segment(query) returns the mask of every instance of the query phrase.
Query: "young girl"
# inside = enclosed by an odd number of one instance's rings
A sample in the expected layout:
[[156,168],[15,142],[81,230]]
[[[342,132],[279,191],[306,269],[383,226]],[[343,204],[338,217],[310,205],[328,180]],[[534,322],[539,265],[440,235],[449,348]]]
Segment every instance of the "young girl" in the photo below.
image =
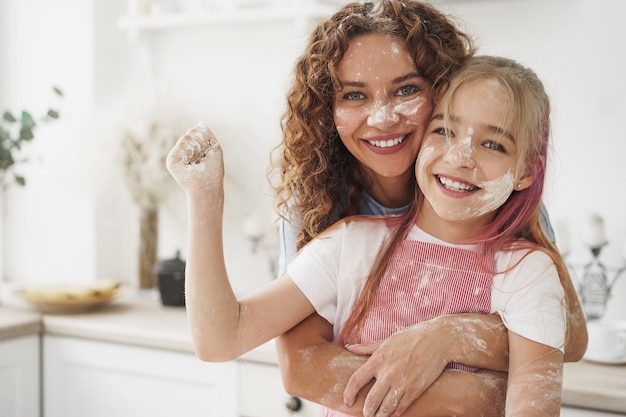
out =
[[[564,296],[559,277],[567,275],[560,257],[540,226],[539,213],[546,159],[549,124],[549,104],[541,83],[532,71],[504,58],[480,57],[471,59],[454,77],[437,100],[416,165],[416,198],[407,214],[396,217],[353,217],[339,223],[308,244],[289,267],[286,274],[254,293],[237,300],[228,281],[222,249],[223,185],[223,165],[220,147],[209,130],[199,125],[180,138],[168,157],[168,169],[187,193],[189,208],[189,249],[186,276],[187,308],[196,354],[205,361],[231,360],[282,333],[316,311],[334,325],[336,337],[344,343],[360,343],[385,338],[420,321],[441,315],[462,312],[498,312],[509,330],[509,369],[506,415],[547,416],[559,414],[565,323]],[[381,411],[390,402],[398,402],[402,395],[391,388],[381,402]],[[355,376],[357,385],[370,379],[363,372]]]

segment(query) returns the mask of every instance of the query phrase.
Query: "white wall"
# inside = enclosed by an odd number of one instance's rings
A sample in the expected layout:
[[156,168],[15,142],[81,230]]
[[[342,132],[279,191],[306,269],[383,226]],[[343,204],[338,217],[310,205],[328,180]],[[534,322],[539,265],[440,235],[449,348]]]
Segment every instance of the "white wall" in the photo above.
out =
[[[93,21],[93,7],[91,3],[72,0],[50,2],[35,0],[0,0],[0,105],[17,113],[24,107],[38,116],[45,113],[48,105],[53,105],[62,112],[62,119],[48,126],[40,126],[34,144],[26,154],[31,161],[20,168],[20,172],[26,176],[27,186],[23,188],[15,187],[4,195],[4,267],[6,276],[30,280],[63,279],[70,277],[93,277],[95,273],[95,213],[92,177],[89,166],[93,141],[93,129],[89,122],[93,111],[94,74]],[[60,86],[66,95],[64,100],[58,101],[52,92],[52,85]]]
[[[168,104],[175,121],[189,127],[201,119],[211,126],[225,146],[228,181],[226,209],[227,256],[232,276],[246,276],[234,284],[242,293],[269,279],[264,257],[251,254],[248,243],[243,237],[240,216],[255,210],[263,220],[271,216],[271,200],[264,176],[269,151],[279,140],[278,120],[292,64],[304,42],[303,29],[286,21],[229,24],[170,30],[141,35],[135,44],[116,25],[116,17],[126,12],[124,0],[109,2],[66,0],[50,3],[43,0],[0,0],[0,107],[29,106],[33,99],[45,101],[48,84],[57,83],[66,91],[61,122],[42,129],[31,151],[42,158],[28,167],[28,187],[8,193],[5,203],[4,264],[6,277],[21,281],[114,278],[133,283],[136,277],[137,213],[120,176],[117,136],[110,125],[142,103],[142,92],[128,97],[125,87],[146,85],[141,81],[157,79],[159,99]],[[622,264],[626,224],[624,216],[626,167],[622,160],[625,148],[618,124],[626,109],[622,97],[626,96],[626,55],[622,52],[626,34],[619,30],[626,6],[621,0],[523,0],[443,1],[437,2],[477,38],[483,52],[511,56],[535,68],[545,82],[553,100],[553,126],[554,148],[545,200],[555,225],[568,224],[573,264],[584,264],[589,257],[581,241],[581,225],[588,211],[597,211],[605,218],[610,244],[602,255],[608,265]],[[176,189],[165,203],[161,213],[160,257],[171,257],[177,248],[186,253],[184,196]],[[616,284],[608,315],[626,318],[626,310],[615,300],[626,295],[626,275]],[[29,56],[17,51],[16,34],[40,53]],[[26,10],[40,10],[36,21],[23,26]],[[250,278],[248,271],[261,271],[257,278]],[[24,74],[32,74],[36,81],[24,79]]]

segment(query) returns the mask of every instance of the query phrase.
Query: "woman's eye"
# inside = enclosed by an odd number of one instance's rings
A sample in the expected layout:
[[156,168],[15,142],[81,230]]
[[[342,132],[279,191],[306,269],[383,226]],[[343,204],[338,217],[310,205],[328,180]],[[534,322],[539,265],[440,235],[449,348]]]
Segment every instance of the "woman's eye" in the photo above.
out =
[[348,92],[342,95],[342,99],[345,100],[358,100],[364,98],[364,94],[360,93],[362,92],[352,91],[354,92]]
[[410,84],[412,85],[407,85],[402,87],[397,90],[398,95],[403,96],[413,95],[414,94],[422,90],[421,89],[421,88],[415,85]]

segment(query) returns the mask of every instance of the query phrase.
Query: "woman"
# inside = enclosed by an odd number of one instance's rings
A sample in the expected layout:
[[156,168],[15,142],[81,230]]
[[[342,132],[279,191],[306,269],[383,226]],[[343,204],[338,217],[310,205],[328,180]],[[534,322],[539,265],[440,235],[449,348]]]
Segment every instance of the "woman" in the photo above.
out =
[[[288,106],[283,118],[283,140],[276,165],[281,180],[276,189],[278,207],[284,218],[281,224],[281,272],[299,249],[334,222],[350,214],[397,214],[406,210],[412,198],[413,166],[431,108],[428,101],[454,70],[475,52],[470,39],[433,7],[419,2],[387,0],[386,1],[348,4],[313,30],[306,49],[296,64],[293,84],[288,95]],[[441,413],[442,403],[454,409],[444,411],[458,414],[496,404],[493,374],[476,374],[470,385],[457,373],[442,371],[444,364],[456,359],[480,368],[504,371],[508,369],[508,347],[505,329],[498,316],[459,315],[443,317],[423,323],[390,343],[368,360],[367,356],[380,344],[352,348],[353,353],[333,342],[332,326],[318,315],[314,315],[276,340],[287,392],[335,408],[344,407],[342,391],[352,374],[367,361],[367,367],[377,369],[375,384],[365,408],[373,408],[390,388],[407,392],[397,411],[404,409],[417,396],[424,415]],[[586,329],[583,315],[571,281],[564,281],[568,302],[568,328],[571,336],[565,349],[565,361],[575,361],[581,359],[586,346]],[[396,37],[404,46],[405,54],[393,54],[397,47],[361,54],[353,54],[355,37],[368,33],[383,33]],[[411,85],[393,82],[407,71],[390,74],[390,66],[400,56],[410,59],[405,68],[413,67],[422,78],[417,92]],[[410,115],[396,108],[417,95],[423,99],[423,104]],[[364,405],[366,389],[349,410],[358,414]],[[409,366],[412,378],[400,380],[393,376]],[[370,127],[370,137],[363,136],[351,123]],[[363,88],[351,97],[342,97],[355,85]],[[477,391],[451,398],[451,392],[462,393],[470,386]],[[360,109],[364,110],[356,122],[346,118]],[[483,355],[480,346],[489,346],[491,355]],[[487,400],[476,392],[492,392]],[[355,110],[353,102],[365,103]],[[386,77],[386,83],[380,84],[381,77]],[[393,137],[390,132],[403,133]],[[393,348],[395,355],[385,350]]]

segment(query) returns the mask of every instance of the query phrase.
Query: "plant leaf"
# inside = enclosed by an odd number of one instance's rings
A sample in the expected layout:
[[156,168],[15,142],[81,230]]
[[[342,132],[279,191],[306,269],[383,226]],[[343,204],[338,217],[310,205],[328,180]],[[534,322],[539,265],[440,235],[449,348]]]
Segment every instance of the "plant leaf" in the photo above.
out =
[[9,111],[5,111],[3,115],[3,120],[8,121],[6,122],[13,123],[17,121],[17,120]]
[[55,86],[53,86],[53,90],[57,95],[62,97],[63,95],[63,94],[62,90],[59,90],[61,89]]
[[59,114],[56,110],[52,109],[49,109],[47,113],[47,117],[53,119],[57,119],[59,118]]
[[28,128],[30,130],[36,125],[35,121],[30,113],[26,111],[22,111],[21,118],[22,129]]
[[10,135],[9,131],[0,126],[0,149],[2,149],[4,145],[4,141],[10,140]]
[[34,135],[31,127],[26,126],[22,126],[21,130],[20,128],[20,133],[19,140],[24,140],[28,141],[33,139]]
[[0,171],[4,171],[6,170],[14,164],[14,159],[10,151],[4,151],[0,153]]
[[25,184],[26,182],[24,177],[16,174],[15,173],[14,178],[16,183],[21,186],[25,186]]

